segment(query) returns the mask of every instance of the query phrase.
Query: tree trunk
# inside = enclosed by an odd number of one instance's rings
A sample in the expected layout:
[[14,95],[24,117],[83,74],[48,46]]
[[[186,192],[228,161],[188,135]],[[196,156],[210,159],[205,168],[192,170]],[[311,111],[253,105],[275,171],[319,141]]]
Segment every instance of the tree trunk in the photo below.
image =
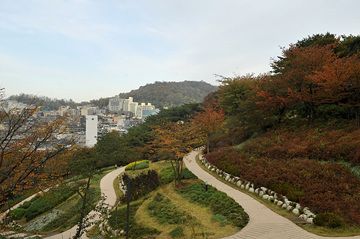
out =
[[209,146],[210,142],[209,144],[210,139],[209,141],[209,136],[208,134],[207,141],[207,154],[209,154]]
[[90,176],[87,181],[87,183],[84,194],[85,195],[81,195],[80,191],[79,194],[81,196],[82,200],[82,205],[80,215],[80,219],[78,224],[78,228],[75,235],[74,235],[73,239],[75,239],[80,238],[83,233],[84,227],[85,222],[84,222],[86,215],[86,208],[88,193],[90,186],[91,176]]
[[178,186],[181,185],[182,174],[183,166],[183,158],[179,158],[178,160],[179,164],[178,181]]
[[355,111],[356,123],[357,127],[360,127],[360,118],[359,111],[359,107],[355,107]]

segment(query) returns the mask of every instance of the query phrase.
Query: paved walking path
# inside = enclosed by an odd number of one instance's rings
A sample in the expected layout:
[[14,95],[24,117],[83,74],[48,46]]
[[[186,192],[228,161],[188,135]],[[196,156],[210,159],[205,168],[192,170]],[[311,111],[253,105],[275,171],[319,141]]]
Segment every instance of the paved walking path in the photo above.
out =
[[[106,175],[101,179],[100,184],[101,194],[106,196],[106,200],[103,202],[108,205],[110,208],[114,206],[116,202],[116,195],[115,191],[113,187],[113,182],[118,175],[125,171],[125,167],[122,167],[112,171]],[[70,229],[59,234],[42,236],[42,238],[53,239],[65,239],[72,238],[76,233],[77,225]],[[22,233],[8,232],[3,234],[8,236],[23,238],[32,237],[31,235]],[[13,207],[12,209],[15,209],[26,201],[28,201],[36,195],[34,194],[33,196],[26,199]],[[89,213],[96,216],[93,220],[95,222],[99,220],[99,215],[93,211]],[[81,239],[88,239],[84,232]],[[6,212],[2,215],[0,215],[0,218],[7,213]]]
[[[186,157],[184,162],[188,169],[194,173],[201,180],[205,181],[219,190],[224,192],[242,206],[249,216],[250,220],[246,227],[239,232],[226,238],[231,239],[261,239],[265,238],[270,239],[307,239],[330,238],[328,237],[323,237],[315,235],[306,231],[287,219],[279,215],[251,197],[231,187],[220,181],[204,170],[198,165],[195,159],[199,151],[193,151]],[[360,235],[355,237],[336,237],[336,239],[341,239],[348,238],[355,239],[360,239]]]
[[[112,171],[106,175],[101,179],[100,184],[101,194],[105,196],[106,198],[107,199],[103,202],[110,208],[114,206],[116,201],[116,194],[113,186],[113,182],[118,175],[125,171],[125,167],[122,167]],[[43,238],[52,239],[65,239],[70,238],[74,235],[76,234],[77,225],[72,228],[60,234],[53,235],[53,236],[45,237]],[[98,214],[93,211],[89,213],[92,215],[96,215],[93,221],[97,222],[100,218]],[[88,237],[84,233],[81,238],[82,239],[88,239]],[[89,229],[91,228],[86,228]]]

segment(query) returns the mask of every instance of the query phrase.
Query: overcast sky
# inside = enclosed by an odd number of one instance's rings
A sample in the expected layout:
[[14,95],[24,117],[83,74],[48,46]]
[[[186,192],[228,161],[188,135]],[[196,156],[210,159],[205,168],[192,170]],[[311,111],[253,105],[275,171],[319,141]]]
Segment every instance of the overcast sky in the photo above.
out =
[[265,73],[270,71],[271,58],[281,55],[281,47],[285,47],[310,35],[328,32],[339,35],[360,35],[360,0],[354,0],[215,0],[66,0],[0,0],[0,87],[4,87],[6,96],[22,93],[33,94],[61,99],[72,99],[77,102],[111,96],[132,90],[156,81],[204,81],[214,85],[218,85],[216,74],[228,76]]

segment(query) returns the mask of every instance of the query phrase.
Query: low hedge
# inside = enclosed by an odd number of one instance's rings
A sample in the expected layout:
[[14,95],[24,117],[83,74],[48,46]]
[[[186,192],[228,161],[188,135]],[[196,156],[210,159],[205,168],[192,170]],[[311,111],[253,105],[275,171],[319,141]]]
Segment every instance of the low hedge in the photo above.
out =
[[[127,171],[129,170],[133,170],[147,168],[149,167],[149,160],[144,160],[140,161],[136,161],[129,164],[125,167],[126,172]],[[140,165],[142,166],[139,166]]]

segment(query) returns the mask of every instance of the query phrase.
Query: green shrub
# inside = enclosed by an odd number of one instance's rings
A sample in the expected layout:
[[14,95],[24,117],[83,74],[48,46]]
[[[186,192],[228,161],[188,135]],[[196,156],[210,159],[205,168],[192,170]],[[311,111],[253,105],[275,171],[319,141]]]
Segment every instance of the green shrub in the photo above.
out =
[[184,170],[183,168],[182,175],[182,179],[198,179],[198,177],[191,172],[191,171],[186,168]]
[[27,209],[30,207],[31,203],[31,201],[27,201],[23,203],[20,207],[20,208]]
[[[167,167],[160,170],[160,184],[167,184],[173,181],[175,176],[174,175],[174,171],[172,167]],[[184,168],[182,172],[182,179],[197,179],[197,176],[195,175],[190,171],[186,168]]]
[[220,226],[223,227],[229,224],[229,223],[226,218],[226,217],[220,214],[216,214],[211,220],[212,222],[216,222],[216,221],[220,222]]
[[[142,201],[137,201],[135,202],[130,204],[129,218],[129,222],[131,226],[130,229],[129,234],[130,238],[142,238],[146,236],[154,236],[160,234],[160,232],[156,229],[145,227],[141,225],[136,223],[135,216],[136,213],[138,209],[142,203]],[[116,230],[118,229],[123,230],[127,225],[127,208],[128,207],[124,206],[119,209],[114,210],[110,213],[109,224],[112,228]]]
[[140,163],[136,165],[135,164],[134,170],[145,169],[145,168],[149,168],[149,161],[145,161]]
[[25,212],[26,209],[20,207],[15,209],[10,211],[7,215],[8,216],[12,219],[15,220],[20,220],[23,216]]
[[184,238],[185,236],[184,232],[182,227],[177,227],[168,234],[172,237],[170,238]]
[[326,212],[324,213],[319,213],[314,219],[314,224],[318,226],[321,226],[331,228],[336,228],[344,225],[344,222],[342,218],[337,215],[333,213]]
[[149,163],[149,160],[144,160],[140,161],[136,161],[129,164],[128,164],[125,168],[126,171],[131,170],[135,170],[137,165],[141,164],[141,163],[145,162]]
[[72,188],[68,187],[63,187],[61,188],[54,188],[52,189],[48,192],[42,195],[35,197],[34,200],[35,201],[31,200],[31,204],[27,209],[24,215],[26,219],[26,221],[30,221],[30,220],[47,211],[51,209],[60,203],[64,201],[75,193],[75,189],[73,186]]
[[205,186],[202,182],[198,184],[192,184],[185,187],[179,189],[178,192],[184,197],[192,201],[201,204],[199,205],[209,206],[214,214],[220,214],[225,216],[227,221],[240,228],[243,228],[247,223],[249,219],[248,215],[245,212],[242,207],[231,198],[224,193],[217,190],[213,186],[208,186],[208,190],[205,192]]
[[173,203],[167,198],[163,195],[159,193],[157,193],[149,204],[147,210],[148,208],[148,212],[153,218],[154,216],[155,220],[161,224],[179,224],[185,221],[186,217],[184,213],[177,210],[177,209]]
[[271,189],[280,194],[285,195],[288,199],[292,201],[298,202],[300,201],[300,197],[305,193],[303,191],[298,189],[294,186],[288,183],[274,183],[270,185],[270,187]]
[[25,213],[25,217],[27,222],[46,211],[52,208],[52,204],[51,199],[44,196],[42,196],[35,201],[34,201],[26,211]]
[[[155,189],[155,188],[159,186],[159,177],[157,171],[153,170],[149,170],[145,172],[143,172],[139,175],[133,178],[130,177],[130,190],[129,189],[130,196],[130,200],[135,200],[143,196],[144,196]],[[120,200],[124,203],[127,199],[128,195],[128,190],[125,195],[122,196]],[[124,182],[128,182],[129,178],[127,174],[122,175],[122,179]]]
[[173,181],[174,179],[174,172],[172,167],[165,167],[167,168],[163,168],[160,170],[159,181],[160,179],[160,184],[167,184]]

